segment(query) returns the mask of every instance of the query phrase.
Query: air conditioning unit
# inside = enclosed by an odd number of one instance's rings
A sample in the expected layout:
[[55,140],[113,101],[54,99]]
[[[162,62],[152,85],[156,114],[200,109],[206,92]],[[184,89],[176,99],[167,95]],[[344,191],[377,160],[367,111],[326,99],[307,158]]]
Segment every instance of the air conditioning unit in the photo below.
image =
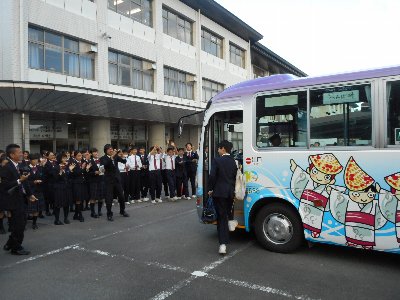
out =
[[145,61],[143,65],[143,68],[146,70],[156,70],[157,68],[156,63],[149,62]]
[[193,75],[188,75],[187,80],[190,82],[197,82],[197,77]]
[[97,53],[98,51],[97,45],[90,45],[90,46],[88,50],[89,53]]

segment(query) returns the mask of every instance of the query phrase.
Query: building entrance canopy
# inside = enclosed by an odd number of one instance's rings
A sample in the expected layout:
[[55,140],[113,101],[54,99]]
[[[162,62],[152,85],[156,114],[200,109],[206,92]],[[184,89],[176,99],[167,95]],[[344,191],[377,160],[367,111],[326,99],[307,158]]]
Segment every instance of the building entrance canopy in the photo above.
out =
[[[153,122],[172,123],[176,123],[180,117],[191,114],[202,109],[155,100],[88,89],[62,86],[49,84],[39,84],[16,82],[0,82],[0,110],[17,111],[28,113],[33,112],[50,112],[68,114],[74,114],[84,116],[140,120]],[[186,119],[184,123],[195,125],[201,125],[203,114],[199,114]]]

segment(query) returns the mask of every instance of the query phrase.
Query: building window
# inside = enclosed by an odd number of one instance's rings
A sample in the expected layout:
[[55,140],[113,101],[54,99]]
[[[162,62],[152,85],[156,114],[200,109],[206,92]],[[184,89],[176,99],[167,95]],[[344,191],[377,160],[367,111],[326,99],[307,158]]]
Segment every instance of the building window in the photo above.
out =
[[164,94],[176,97],[188,99],[194,99],[194,76],[186,73],[169,68],[165,67],[164,70]]
[[189,44],[193,45],[192,30],[192,23],[186,19],[164,8],[162,12],[163,18],[163,32],[177,39]]
[[120,53],[112,51],[109,51],[109,82],[112,84],[127,86],[131,87],[135,89],[143,90],[148,91],[153,91],[154,79],[154,73],[151,62],[146,61]]
[[202,100],[203,102],[207,102],[213,97],[224,89],[224,85],[220,83],[214,82],[209,80],[203,79],[202,82]]
[[222,56],[223,50],[222,52],[223,47],[222,38],[209,31],[205,29],[202,29],[202,50],[215,56],[220,58],[224,57]]
[[132,19],[143,24],[152,27],[152,0],[108,0],[108,8],[116,12]]
[[345,86],[314,90],[310,91],[310,143],[321,147],[328,146],[356,146],[371,145],[372,141],[372,122],[371,99],[371,86],[366,84],[364,85]]
[[240,67],[243,68],[245,67],[245,51],[242,49],[232,44],[230,44],[230,61],[231,63]]
[[256,100],[256,145],[258,148],[279,147],[307,147],[307,91],[297,92],[258,96]]
[[31,26],[28,27],[28,39],[29,67],[35,69],[46,70],[71,76],[90,79],[94,79],[94,55],[88,50],[92,45],[76,39]]
[[400,81],[394,81],[392,82],[388,82],[386,86],[387,108],[387,145],[400,145],[400,86]]

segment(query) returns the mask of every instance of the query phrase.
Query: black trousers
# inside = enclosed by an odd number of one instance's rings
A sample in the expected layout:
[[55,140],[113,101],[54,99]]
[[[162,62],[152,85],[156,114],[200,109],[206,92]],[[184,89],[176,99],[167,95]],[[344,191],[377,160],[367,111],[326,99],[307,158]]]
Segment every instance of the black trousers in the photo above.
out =
[[187,186],[189,181],[190,181],[191,187],[191,191],[192,195],[196,195],[196,191],[195,182],[196,173],[191,171],[187,173]]
[[169,196],[169,184],[167,175],[167,171],[166,169],[162,169],[161,172],[162,178],[162,182],[164,190],[164,192],[165,196]]
[[105,183],[104,181],[105,187],[105,199],[107,211],[107,214],[112,214],[112,211],[111,211],[114,193],[114,190],[117,196],[120,208],[120,212],[123,213],[125,210],[125,198],[122,186],[120,182],[115,180],[111,180],[107,178],[105,178]]
[[149,171],[147,170],[141,170],[140,173],[140,178],[141,190],[141,194],[142,198],[148,197],[147,196],[149,188]]
[[151,200],[155,200],[155,198],[159,198],[161,197],[162,183],[162,179],[161,170],[156,170],[152,171],[149,171],[150,189]]
[[130,193],[129,182],[130,184],[129,176],[127,172],[121,172],[120,175],[121,179],[121,183],[124,194],[124,201],[127,202]]
[[175,171],[173,170],[165,170],[168,183],[169,191],[169,197],[172,198],[176,196],[175,190],[176,188],[176,180]]
[[232,210],[233,204],[233,199],[224,198],[220,198],[214,197],[213,199],[215,208],[217,213],[217,228],[219,243],[222,244],[228,244],[229,242],[229,231],[228,222],[233,216]]
[[141,183],[141,171],[139,170],[135,170],[133,171],[129,171],[129,184],[130,194],[133,200],[138,200],[140,199]]
[[177,196],[180,197],[182,196],[182,194],[186,196],[187,197],[189,196],[188,189],[188,181],[185,175],[177,177],[176,178],[176,184]]
[[12,249],[10,250],[20,250],[22,246],[22,244],[24,237],[24,231],[26,223],[25,213],[23,209],[17,209],[15,210],[10,210],[11,216],[10,223],[11,233],[8,240],[6,244]]

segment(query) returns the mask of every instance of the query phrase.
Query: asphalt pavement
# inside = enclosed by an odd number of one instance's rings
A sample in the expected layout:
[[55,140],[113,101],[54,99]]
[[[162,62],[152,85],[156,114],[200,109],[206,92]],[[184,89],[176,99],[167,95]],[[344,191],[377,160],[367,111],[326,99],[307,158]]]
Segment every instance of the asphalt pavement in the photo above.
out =
[[[310,248],[306,246],[291,254],[281,254],[269,252],[260,247],[252,235],[240,229],[232,233],[232,242],[228,247],[228,256],[219,256],[216,226],[199,224],[194,200],[181,200],[177,202],[165,202],[155,205],[147,203],[133,204],[127,207],[130,218],[117,216],[118,206],[114,206],[115,222],[107,222],[105,217],[93,219],[85,211],[85,223],[74,221],[69,225],[55,226],[52,218],[38,219],[39,230],[33,231],[29,220],[25,236],[24,246],[32,252],[30,256],[14,256],[0,249],[0,300],[47,299],[231,299],[400,299],[400,259],[399,255],[317,244]],[[0,235],[0,246],[6,242],[7,235]]]

